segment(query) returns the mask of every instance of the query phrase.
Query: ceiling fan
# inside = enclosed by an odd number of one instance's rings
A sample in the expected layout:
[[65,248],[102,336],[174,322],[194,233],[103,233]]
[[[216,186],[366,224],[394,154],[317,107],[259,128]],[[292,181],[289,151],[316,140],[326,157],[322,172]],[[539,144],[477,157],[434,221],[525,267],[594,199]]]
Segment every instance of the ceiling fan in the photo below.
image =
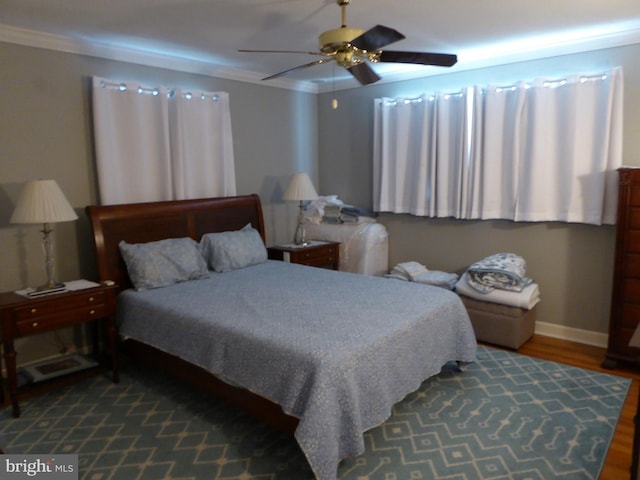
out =
[[348,70],[360,84],[365,85],[377,82],[380,78],[366,61],[374,63],[382,62],[405,63],[450,67],[457,63],[457,56],[452,54],[405,51],[388,51],[381,48],[405,38],[403,34],[392,28],[381,25],[377,25],[366,31],[362,29],[347,27],[346,16],[346,9],[351,0],[335,0],[342,10],[342,27],[325,31],[319,37],[320,52],[308,52],[284,50],[253,50],[241,49],[240,52],[272,53],[301,53],[326,57],[318,60],[285,70],[261,79],[266,80],[277,78],[292,72],[333,61]]

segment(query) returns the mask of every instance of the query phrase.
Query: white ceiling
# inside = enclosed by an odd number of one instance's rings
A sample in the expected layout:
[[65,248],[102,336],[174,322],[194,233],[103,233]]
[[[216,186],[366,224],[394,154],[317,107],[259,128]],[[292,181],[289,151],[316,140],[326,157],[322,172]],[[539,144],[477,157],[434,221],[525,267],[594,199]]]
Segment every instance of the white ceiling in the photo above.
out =
[[[139,62],[259,82],[261,78],[320,58],[306,54],[273,54],[239,53],[237,49],[253,49],[318,51],[318,34],[341,25],[341,12],[335,0],[0,0],[0,40]],[[395,28],[405,35],[406,39],[389,46],[387,50],[412,50],[458,54],[459,62],[452,70],[460,70],[521,60],[640,42],[640,0],[352,0],[347,12],[348,26],[367,29],[379,24]],[[333,77],[340,88],[357,87],[358,83],[344,70],[330,63],[298,71],[269,83],[276,86],[322,91],[335,87]],[[436,67],[413,66],[404,73],[400,64],[377,64],[372,67],[385,80],[437,74],[451,70]]]

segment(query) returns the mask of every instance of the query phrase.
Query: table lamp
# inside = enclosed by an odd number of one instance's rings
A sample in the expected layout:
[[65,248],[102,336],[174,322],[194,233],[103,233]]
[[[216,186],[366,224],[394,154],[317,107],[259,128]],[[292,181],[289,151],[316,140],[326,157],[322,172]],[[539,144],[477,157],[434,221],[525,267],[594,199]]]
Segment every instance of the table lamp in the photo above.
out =
[[43,247],[45,259],[45,266],[47,277],[47,283],[37,288],[36,292],[42,293],[64,288],[64,284],[54,280],[54,260],[52,252],[52,240],[51,236],[52,230],[49,224],[76,220],[77,215],[65,197],[55,180],[33,180],[25,184],[17,200],[15,209],[10,220],[14,224],[28,224],[43,223]]
[[304,221],[303,210],[304,206],[303,202],[316,199],[318,195],[310,179],[306,173],[297,173],[292,176],[286,189],[283,195],[283,199],[287,201],[299,201],[299,214],[298,223],[294,237],[294,244],[302,246],[309,244],[305,238]]

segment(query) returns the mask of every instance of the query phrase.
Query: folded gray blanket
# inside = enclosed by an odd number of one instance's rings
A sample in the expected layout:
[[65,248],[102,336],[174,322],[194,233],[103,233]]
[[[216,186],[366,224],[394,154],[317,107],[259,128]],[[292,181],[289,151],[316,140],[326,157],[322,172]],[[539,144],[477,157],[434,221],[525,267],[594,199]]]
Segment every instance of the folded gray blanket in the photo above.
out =
[[520,292],[526,287],[531,284],[534,280],[525,276],[526,270],[526,262],[521,256],[511,253],[497,253],[489,256],[478,262],[471,265],[467,271],[467,280],[470,286],[482,293],[489,293],[496,289]]

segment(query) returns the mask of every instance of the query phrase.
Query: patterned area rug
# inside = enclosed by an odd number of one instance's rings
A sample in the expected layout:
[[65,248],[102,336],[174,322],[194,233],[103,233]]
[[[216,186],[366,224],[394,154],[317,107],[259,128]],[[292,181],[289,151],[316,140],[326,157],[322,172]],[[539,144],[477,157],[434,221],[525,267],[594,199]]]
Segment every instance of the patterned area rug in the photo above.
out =
[[[598,479],[630,383],[628,379],[553,363],[495,349],[480,346],[477,361],[460,373],[451,364],[395,406],[389,420],[365,434],[366,452],[358,457],[342,461],[337,475],[341,480],[496,479],[542,480],[561,479]],[[160,376],[144,367],[128,364],[123,367],[120,385],[111,384],[108,376],[91,378],[81,383],[23,402],[21,418],[13,420],[10,407],[0,411],[0,446],[6,453],[79,454],[80,478],[90,480],[125,479],[305,480],[314,478],[296,442],[200,392]]]

